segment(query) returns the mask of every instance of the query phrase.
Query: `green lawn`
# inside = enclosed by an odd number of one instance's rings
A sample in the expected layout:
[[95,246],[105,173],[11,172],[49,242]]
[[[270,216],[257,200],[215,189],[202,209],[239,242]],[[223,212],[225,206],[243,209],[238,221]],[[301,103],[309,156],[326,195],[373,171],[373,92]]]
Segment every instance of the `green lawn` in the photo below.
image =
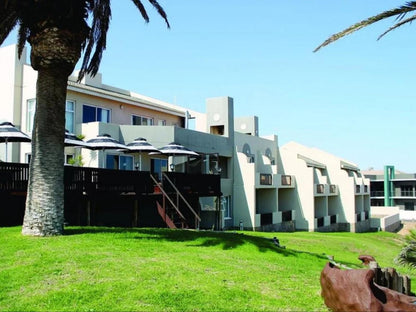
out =
[[[361,254],[372,254],[382,267],[393,266],[400,272],[414,276],[414,272],[396,265],[394,261],[403,243],[403,238],[396,234],[382,232],[361,234],[347,233],[310,233],[306,232],[286,233],[186,231],[161,229],[71,228],[66,229],[67,235],[59,237],[37,238],[21,236],[19,227],[0,229],[0,311],[327,311],[320,294],[319,274],[327,261],[326,255],[333,255],[336,262],[355,268],[362,267],[357,257]],[[276,235],[287,249],[278,249],[269,239]]]

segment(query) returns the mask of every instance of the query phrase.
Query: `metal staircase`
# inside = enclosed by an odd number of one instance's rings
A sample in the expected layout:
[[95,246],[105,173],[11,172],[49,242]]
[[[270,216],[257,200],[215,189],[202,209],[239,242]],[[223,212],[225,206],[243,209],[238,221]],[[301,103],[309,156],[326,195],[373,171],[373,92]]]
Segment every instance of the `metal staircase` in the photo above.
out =
[[[192,228],[199,229],[199,224],[201,219],[196,211],[191,206],[188,201],[169,178],[164,172],[163,175],[163,181],[167,181],[170,187],[174,191],[168,193],[163,186],[163,184],[159,182],[151,175],[153,181],[160,191],[162,198],[162,203],[158,200],[156,200],[157,207],[159,215],[161,216],[163,220],[169,228]],[[185,208],[187,212],[186,215],[190,215],[194,222],[193,226],[190,223],[192,220],[186,218],[179,208],[181,203],[181,208]]]

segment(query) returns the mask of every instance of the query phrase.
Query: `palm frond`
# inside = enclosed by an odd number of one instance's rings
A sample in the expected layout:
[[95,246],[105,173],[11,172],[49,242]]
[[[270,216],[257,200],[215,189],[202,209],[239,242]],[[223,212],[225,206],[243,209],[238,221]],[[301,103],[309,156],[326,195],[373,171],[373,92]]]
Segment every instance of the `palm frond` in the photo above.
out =
[[349,27],[344,30],[333,35],[326,40],[312,52],[316,52],[323,47],[328,45],[333,42],[339,39],[355,32],[361,29],[377,22],[391,17],[396,16],[398,20],[402,19],[406,14],[412,11],[416,10],[416,1],[408,2],[404,5],[394,9],[386,11],[359,22]]
[[[96,0],[91,9],[93,16],[93,23],[91,26],[89,35],[84,52],[84,56],[80,72],[78,77],[78,81],[82,80],[85,74],[90,74],[94,77],[98,71],[103,52],[106,48],[107,31],[109,27],[111,16],[110,0]],[[91,58],[91,55],[93,49],[94,52]]]
[[18,54],[19,58],[20,58],[29,35],[29,30],[21,23],[20,22],[18,33]]
[[412,16],[397,23],[391,27],[383,33],[376,39],[379,40],[387,34],[392,31],[406,24],[413,22],[415,19],[416,21],[416,14]]
[[166,13],[162,7],[159,4],[156,0],[148,0],[157,11],[161,17],[165,20],[166,23],[168,28],[170,28],[170,25],[168,21]]
[[15,28],[19,21],[19,6],[16,0],[10,1],[12,0],[0,0],[0,44],[2,44],[9,34]]
[[416,268],[416,230],[411,230],[409,234],[405,237],[406,241],[406,243],[395,260],[396,260],[396,262],[402,265],[407,265],[411,267]]
[[146,10],[144,6],[140,0],[132,0],[133,2],[139,10],[142,16],[146,23],[150,22],[149,21],[149,17]]
[[6,15],[0,22],[0,45],[1,45],[10,33],[16,26],[18,23],[18,17],[16,13],[14,12],[10,12],[10,14]]

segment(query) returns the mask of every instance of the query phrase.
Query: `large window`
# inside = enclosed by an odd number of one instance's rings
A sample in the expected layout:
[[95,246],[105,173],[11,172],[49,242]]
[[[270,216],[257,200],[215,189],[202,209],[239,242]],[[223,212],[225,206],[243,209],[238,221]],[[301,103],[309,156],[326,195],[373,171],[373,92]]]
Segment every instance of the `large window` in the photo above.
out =
[[108,123],[110,122],[110,110],[108,109],[103,108],[94,106],[84,105],[83,106],[83,123],[99,121],[101,122]]
[[153,125],[154,123],[154,122],[153,118],[146,117],[134,115],[132,115],[132,125]]
[[129,170],[133,170],[133,156],[115,155],[107,154],[106,161],[106,168],[109,169]]
[[[66,101],[65,116],[65,129],[66,129],[71,132],[74,132],[74,128],[75,108],[75,102],[73,101]],[[27,102],[27,132],[31,133],[33,131],[34,119],[35,112],[36,108],[36,99],[29,99]]]
[[66,101],[65,121],[65,129],[72,133],[74,133],[74,126],[75,108],[75,102],[73,101]]

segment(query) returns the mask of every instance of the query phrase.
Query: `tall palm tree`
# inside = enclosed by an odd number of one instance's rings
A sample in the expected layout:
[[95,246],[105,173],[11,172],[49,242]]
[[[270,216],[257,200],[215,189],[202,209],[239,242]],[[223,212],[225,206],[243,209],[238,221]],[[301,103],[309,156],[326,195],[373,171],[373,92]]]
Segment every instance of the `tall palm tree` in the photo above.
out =
[[[31,46],[31,65],[38,73],[36,92],[36,108],[32,138],[32,151],[28,189],[22,233],[26,235],[41,236],[58,235],[63,233],[64,215],[63,217],[64,195],[63,172],[66,92],[68,78],[83,53],[83,59],[79,76],[80,81],[85,74],[95,75],[98,70],[102,55],[106,47],[106,38],[111,15],[110,0],[0,0],[0,45],[17,25],[18,27],[18,51],[20,56],[27,41]],[[148,0],[165,21],[169,29],[166,13],[156,0]],[[140,0],[132,0],[146,22],[150,21],[145,8]]]
[[314,50],[314,52],[345,36],[377,22],[391,17],[396,17],[396,23],[379,36],[378,40],[388,33],[395,29],[396,29],[405,24],[408,24],[415,20],[416,20],[416,14],[411,15],[410,17],[406,17],[407,14],[411,12],[416,10],[416,1],[408,1],[403,5],[394,9],[392,9],[371,17],[352,25],[344,30],[333,35],[326,40]]

